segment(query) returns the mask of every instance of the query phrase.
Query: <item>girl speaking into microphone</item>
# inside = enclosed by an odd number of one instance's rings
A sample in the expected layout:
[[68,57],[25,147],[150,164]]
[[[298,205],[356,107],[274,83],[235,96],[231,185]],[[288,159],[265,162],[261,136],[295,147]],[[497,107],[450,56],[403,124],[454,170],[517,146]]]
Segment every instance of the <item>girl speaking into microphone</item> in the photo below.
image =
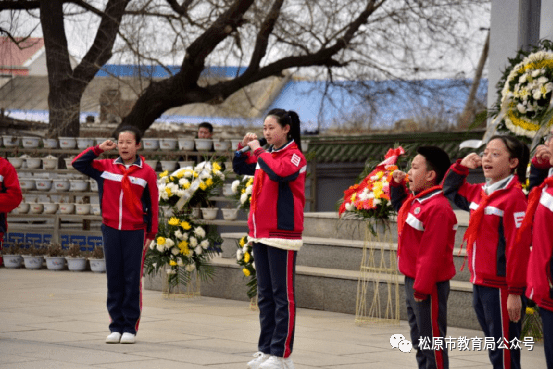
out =
[[274,109],[268,112],[263,124],[263,133],[270,147],[266,150],[261,147],[255,133],[247,133],[240,146],[249,146],[252,150],[242,155],[236,155],[233,160],[233,169],[238,174],[254,175],[250,210],[248,222],[250,239],[252,239],[258,287],[258,304],[260,315],[260,335],[258,345],[258,351],[247,365],[251,369],[266,369],[295,368],[290,357],[293,349],[296,311],[294,281],[297,252],[302,245],[302,238],[305,198],[306,160],[301,150],[300,131],[300,122],[297,113],[280,109]]

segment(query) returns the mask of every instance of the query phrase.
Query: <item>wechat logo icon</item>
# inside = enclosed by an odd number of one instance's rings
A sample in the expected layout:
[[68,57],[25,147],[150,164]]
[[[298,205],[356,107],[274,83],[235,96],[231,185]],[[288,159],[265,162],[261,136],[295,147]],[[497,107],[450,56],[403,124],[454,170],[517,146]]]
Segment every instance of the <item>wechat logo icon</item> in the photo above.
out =
[[411,351],[412,347],[412,343],[408,340],[404,339],[406,338],[401,334],[393,334],[390,339],[390,343],[392,347],[393,348],[397,348],[402,352],[407,353]]

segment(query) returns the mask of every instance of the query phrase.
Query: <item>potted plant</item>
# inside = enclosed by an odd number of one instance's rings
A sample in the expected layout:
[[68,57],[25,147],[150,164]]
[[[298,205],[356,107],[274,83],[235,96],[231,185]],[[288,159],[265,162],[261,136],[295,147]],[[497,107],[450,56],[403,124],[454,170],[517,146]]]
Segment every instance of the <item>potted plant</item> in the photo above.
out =
[[102,273],[106,271],[106,267],[103,249],[103,246],[96,245],[91,253],[90,257],[88,258],[90,263],[90,267],[93,272]]
[[41,245],[37,244],[30,244],[25,248],[21,248],[24,261],[25,269],[41,269],[43,265],[44,261],[44,256],[47,250]]
[[64,269],[65,265],[65,252],[60,244],[56,243],[51,243],[46,246],[46,263],[47,269],[52,270],[60,270]]
[[67,261],[68,269],[72,271],[81,271],[85,270],[86,266],[86,259],[80,245],[72,243],[68,247],[66,259]]
[[2,248],[3,261],[6,268],[15,269],[20,268],[23,260],[20,253],[20,244],[16,243],[17,244],[11,244],[5,243],[3,250]]

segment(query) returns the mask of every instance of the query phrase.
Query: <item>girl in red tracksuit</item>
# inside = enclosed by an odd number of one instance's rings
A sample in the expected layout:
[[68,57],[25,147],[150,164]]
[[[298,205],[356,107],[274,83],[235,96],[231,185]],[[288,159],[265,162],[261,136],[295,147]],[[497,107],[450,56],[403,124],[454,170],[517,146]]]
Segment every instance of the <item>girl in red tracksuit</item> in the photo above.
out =
[[258,293],[258,305],[260,313],[260,325],[261,331],[258,344],[258,351],[247,365],[251,369],[269,369],[294,368],[290,355],[293,349],[296,309],[294,283],[297,252],[302,245],[303,217],[305,202],[304,190],[306,173],[306,160],[301,151],[299,116],[294,112],[277,109],[272,109],[264,120],[264,135],[270,145],[268,151],[261,148],[254,133],[246,133],[241,146],[249,145],[253,153],[244,155],[236,155],[233,160],[233,170],[239,174],[255,174],[253,184],[249,218],[249,236],[253,241],[253,254],[257,273]]
[[532,238],[532,249],[528,267],[526,295],[539,306],[539,310],[543,325],[544,349],[548,369],[553,369],[553,226],[553,145],[552,132],[546,138],[545,144],[537,147],[535,156],[532,160],[530,176],[530,192],[527,212],[519,232],[520,238]]
[[142,305],[141,301],[142,293],[141,280],[146,247],[156,236],[158,224],[158,198],[157,177],[155,171],[145,163],[144,158],[136,154],[141,145],[141,133],[136,127],[127,126],[119,129],[117,146],[120,156],[116,159],[93,160],[103,153],[116,148],[116,144],[109,140],[85,150],[73,160],[72,164],[75,169],[97,180],[103,221],[102,228],[107,277],[107,306],[111,321],[109,328],[111,332],[106,339],[106,343],[134,343],[139,323]]
[[[523,295],[526,284],[526,273],[530,249],[530,240],[516,240],[517,229],[521,226],[528,203],[519,182],[525,182],[529,151],[527,146],[510,136],[493,136],[487,145],[482,159],[474,152],[451,166],[443,182],[444,194],[459,207],[470,212],[470,221],[464,236],[473,286],[473,304],[477,317],[486,337],[493,337],[495,349],[489,349],[489,357],[495,369],[520,369],[520,349],[509,349],[514,338],[520,339],[521,323],[525,309],[525,301]],[[475,169],[482,166],[487,183],[470,184],[465,181],[470,169]]]
[[[8,225],[7,222],[7,213],[18,207],[22,199],[22,193],[18,179],[17,172],[10,162],[4,158],[0,157],[0,250],[2,250],[3,237],[7,230]],[[0,254],[0,265],[2,265],[2,257]]]

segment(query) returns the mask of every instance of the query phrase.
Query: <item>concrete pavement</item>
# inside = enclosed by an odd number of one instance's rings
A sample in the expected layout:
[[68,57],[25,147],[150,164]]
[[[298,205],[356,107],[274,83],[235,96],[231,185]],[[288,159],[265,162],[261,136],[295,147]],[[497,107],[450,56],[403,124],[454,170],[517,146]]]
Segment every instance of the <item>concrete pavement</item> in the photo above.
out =
[[[112,369],[132,368],[193,369],[207,368],[244,369],[255,351],[259,327],[257,311],[250,310],[247,302],[202,297],[194,298],[165,298],[158,291],[144,291],[142,319],[136,345],[105,344],[109,320],[105,307],[106,293],[106,275],[89,272],[81,272],[38,270],[11,270],[0,267],[0,368],[21,369],[31,368]],[[298,308],[294,352],[292,356],[298,369],[322,368],[355,369],[368,368],[404,369],[416,367],[415,352],[405,353],[391,347],[390,338],[393,333],[409,337],[408,325],[404,320],[398,325],[371,324],[357,327],[353,315]],[[453,349],[449,351],[451,368],[492,368],[485,351]],[[522,368],[540,369],[546,367],[542,344],[537,343],[532,351],[522,346]],[[483,338],[483,332],[449,327],[448,334],[455,338],[466,336]]]

